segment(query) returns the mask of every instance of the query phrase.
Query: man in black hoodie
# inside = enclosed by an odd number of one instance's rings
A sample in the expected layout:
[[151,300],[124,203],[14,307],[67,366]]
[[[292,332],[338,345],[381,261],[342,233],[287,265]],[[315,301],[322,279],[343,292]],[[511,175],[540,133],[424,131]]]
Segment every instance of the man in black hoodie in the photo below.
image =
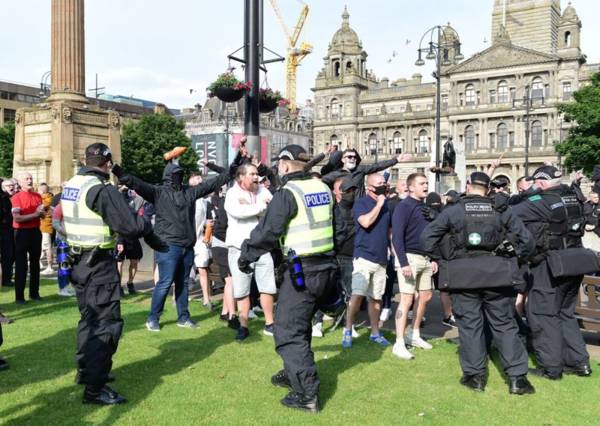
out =
[[159,278],[153,293],[151,308],[146,324],[147,329],[154,332],[160,331],[159,321],[171,284],[175,282],[175,294],[178,316],[177,323],[179,327],[195,329],[197,325],[190,317],[188,306],[188,288],[185,281],[190,274],[194,258],[194,247],[196,240],[195,217],[195,204],[197,199],[204,197],[230,181],[242,157],[239,153],[231,167],[214,178],[206,180],[197,186],[189,187],[183,184],[184,170],[179,166],[177,158],[171,159],[165,166],[162,185],[149,184],[119,168],[113,168],[113,172],[119,179],[120,183],[136,191],[141,197],[154,205],[156,210],[155,233],[170,246],[166,253],[156,253],[156,261],[159,272]]

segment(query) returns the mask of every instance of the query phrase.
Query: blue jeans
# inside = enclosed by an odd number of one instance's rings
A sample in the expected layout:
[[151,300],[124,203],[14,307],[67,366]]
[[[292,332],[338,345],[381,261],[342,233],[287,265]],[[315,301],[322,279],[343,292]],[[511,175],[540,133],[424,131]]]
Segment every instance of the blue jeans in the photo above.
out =
[[152,297],[151,310],[147,321],[154,321],[158,322],[163,311],[165,302],[171,287],[171,283],[175,282],[175,294],[178,317],[178,322],[185,322],[191,317],[188,308],[188,292],[187,279],[190,274],[194,259],[194,253],[193,248],[187,248],[179,246],[170,245],[168,251],[164,253],[158,252],[155,253],[159,274],[159,279],[154,289]]

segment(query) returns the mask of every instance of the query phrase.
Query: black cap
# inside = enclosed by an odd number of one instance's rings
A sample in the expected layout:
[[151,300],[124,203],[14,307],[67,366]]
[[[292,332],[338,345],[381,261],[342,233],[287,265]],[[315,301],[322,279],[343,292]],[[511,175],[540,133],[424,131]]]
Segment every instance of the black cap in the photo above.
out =
[[470,184],[483,186],[487,188],[490,186],[490,178],[486,173],[482,172],[474,172],[470,175],[469,182]]
[[509,182],[507,178],[502,176],[500,177],[498,177],[492,180],[490,184],[492,188],[503,188],[507,186],[508,186]]
[[93,143],[86,148],[85,152],[85,156],[86,160],[93,158],[102,158],[107,161],[112,160],[112,153],[109,147],[102,143]]
[[310,161],[310,157],[304,148],[298,145],[293,144],[283,147],[277,156],[272,158],[272,161],[277,161],[281,159],[286,160],[290,160],[306,162]]
[[549,165],[545,165],[535,170],[532,176],[534,180],[550,180],[562,177],[562,173],[556,167]]
[[442,203],[441,198],[439,194],[435,192],[430,192],[427,196],[425,202],[427,206],[436,208],[441,206]]

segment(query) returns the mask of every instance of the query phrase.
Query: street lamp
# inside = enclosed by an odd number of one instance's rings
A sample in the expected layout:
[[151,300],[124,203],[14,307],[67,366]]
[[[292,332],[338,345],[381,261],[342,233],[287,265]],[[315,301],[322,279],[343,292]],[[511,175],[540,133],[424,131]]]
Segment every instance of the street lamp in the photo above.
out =
[[[431,28],[424,33],[420,41],[418,51],[418,58],[415,63],[416,66],[422,66],[426,63],[422,58],[422,53],[426,54],[425,59],[430,60],[435,60],[436,64],[436,71],[432,74],[436,81],[436,116],[435,120],[436,138],[435,179],[435,184],[436,192],[440,192],[440,180],[441,166],[440,162],[441,142],[440,132],[441,110],[441,68],[465,59],[460,50],[461,46],[458,34],[449,24],[443,27],[438,25]],[[429,39],[426,47],[423,47],[423,41]],[[452,58],[449,56],[451,51],[455,52]]]
[[[525,115],[524,119],[525,125],[525,165],[524,163],[525,171],[525,176],[529,176],[529,156],[530,134],[530,112],[533,107],[533,100],[530,94],[530,85],[525,86],[525,90],[521,106],[525,106]],[[513,99],[513,108],[517,107],[516,106],[516,99]]]

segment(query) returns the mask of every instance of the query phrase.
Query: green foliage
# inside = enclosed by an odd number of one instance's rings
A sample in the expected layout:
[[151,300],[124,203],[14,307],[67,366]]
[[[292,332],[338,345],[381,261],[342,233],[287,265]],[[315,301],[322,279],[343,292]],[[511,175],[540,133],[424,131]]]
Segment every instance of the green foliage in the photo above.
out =
[[564,162],[565,167],[569,170],[583,169],[585,173],[590,173],[595,165],[600,163],[600,73],[596,73],[591,77],[592,83],[573,93],[575,102],[559,105],[559,111],[564,114],[565,121],[574,123],[567,138],[561,143],[557,145],[557,152],[565,157]]
[[180,164],[187,173],[198,170],[198,158],[196,152],[191,147],[191,141],[184,132],[184,124],[173,117],[165,114],[147,114],[138,121],[125,124],[123,128],[122,143],[122,166],[127,171],[150,183],[161,183],[164,166],[166,165],[162,155],[177,146],[184,146],[190,149],[180,158]]
[[0,127],[0,176],[8,177],[12,176],[13,164],[14,149],[15,127],[14,122],[6,122],[4,127]]

